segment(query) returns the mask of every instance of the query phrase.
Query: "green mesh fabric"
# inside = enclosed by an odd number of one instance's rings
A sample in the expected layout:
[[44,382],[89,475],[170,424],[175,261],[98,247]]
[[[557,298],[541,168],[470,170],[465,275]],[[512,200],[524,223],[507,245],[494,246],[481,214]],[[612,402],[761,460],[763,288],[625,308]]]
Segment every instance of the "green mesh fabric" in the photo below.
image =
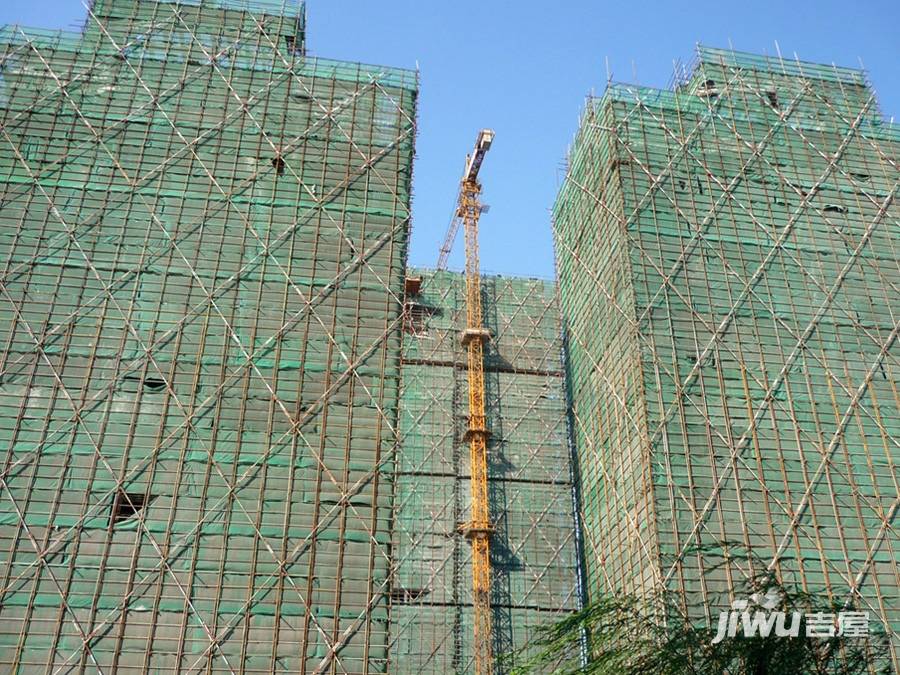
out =
[[685,611],[700,621],[717,616],[738,581],[769,567],[787,582],[865,611],[894,638],[889,658],[900,665],[898,592],[897,471],[900,437],[897,390],[898,359],[896,307],[900,306],[898,269],[898,129],[884,122],[863,72],[700,47],[694,73],[672,91],[613,84],[602,98],[589,100],[554,210],[561,304],[567,342],[567,370],[580,474],[588,591],[669,589],[682,598]]
[[305,57],[302,5],[282,13],[280,3],[96,0],[82,34],[6,29],[0,34],[0,437],[3,453],[0,493],[0,668],[5,672],[67,671],[96,672],[383,672],[387,668],[393,457],[397,432],[403,281],[408,235],[417,76],[408,71]]

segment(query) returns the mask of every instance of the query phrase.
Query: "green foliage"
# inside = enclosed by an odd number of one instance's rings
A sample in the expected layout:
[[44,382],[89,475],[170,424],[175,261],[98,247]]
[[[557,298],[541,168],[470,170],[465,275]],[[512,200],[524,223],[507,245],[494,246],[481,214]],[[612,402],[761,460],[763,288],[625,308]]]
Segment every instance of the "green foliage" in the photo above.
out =
[[877,658],[886,641],[885,635],[870,623],[868,637],[836,636],[827,638],[807,637],[805,615],[813,611],[835,613],[848,608],[834,606],[794,588],[789,588],[767,575],[751,581],[734,596],[751,598],[751,611],[754,600],[766,602],[770,611],[803,612],[798,637],[780,637],[773,634],[766,637],[726,637],[715,644],[718,611],[712,627],[699,626],[686,619],[677,595],[659,594],[647,598],[603,596],[597,598],[579,612],[541,629],[536,642],[505,658],[505,669],[512,675],[551,674],[644,675],[852,675],[867,673],[890,673],[890,665],[879,663]]

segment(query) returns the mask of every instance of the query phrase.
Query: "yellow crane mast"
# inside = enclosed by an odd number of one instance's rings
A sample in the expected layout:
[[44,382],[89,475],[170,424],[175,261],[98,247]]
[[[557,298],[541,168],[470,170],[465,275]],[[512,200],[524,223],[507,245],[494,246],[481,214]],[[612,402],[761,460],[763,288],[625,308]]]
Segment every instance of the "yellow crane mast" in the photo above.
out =
[[489,514],[487,464],[487,444],[488,430],[486,424],[484,374],[484,346],[491,334],[483,326],[478,245],[478,222],[483,208],[479,198],[481,190],[478,174],[485,155],[491,146],[494,135],[493,130],[485,129],[479,133],[473,153],[467,157],[466,167],[461,183],[456,214],[452,221],[438,260],[438,269],[446,269],[447,259],[460,224],[464,227],[465,242],[467,323],[461,338],[467,350],[469,410],[466,438],[470,446],[471,482],[471,496],[470,519],[462,528],[472,547],[474,623],[473,650],[476,675],[491,675],[493,668],[492,644],[490,542],[493,530]]

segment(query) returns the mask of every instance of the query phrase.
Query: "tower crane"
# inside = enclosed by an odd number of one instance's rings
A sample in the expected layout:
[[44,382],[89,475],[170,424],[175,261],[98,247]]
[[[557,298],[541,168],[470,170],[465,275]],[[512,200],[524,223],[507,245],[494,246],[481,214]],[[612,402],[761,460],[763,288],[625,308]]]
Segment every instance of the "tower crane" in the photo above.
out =
[[491,337],[483,325],[478,245],[478,223],[483,207],[479,198],[481,190],[478,174],[485,156],[493,141],[494,132],[488,128],[479,132],[472,154],[468,156],[458,195],[456,210],[440,252],[437,269],[446,269],[447,260],[459,227],[463,225],[465,240],[465,264],[467,322],[460,338],[467,351],[468,379],[468,425],[465,437],[470,446],[471,484],[470,520],[461,527],[472,548],[474,623],[473,649],[476,675],[491,675],[493,670],[492,640],[490,542],[493,531],[489,515],[487,468],[487,440],[489,433],[486,426],[484,372],[484,347]]

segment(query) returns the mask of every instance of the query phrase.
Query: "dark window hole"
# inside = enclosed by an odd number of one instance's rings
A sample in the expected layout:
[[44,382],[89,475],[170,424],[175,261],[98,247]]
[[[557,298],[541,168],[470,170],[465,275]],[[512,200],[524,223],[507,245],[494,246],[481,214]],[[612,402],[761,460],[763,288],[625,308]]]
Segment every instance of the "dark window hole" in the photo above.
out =
[[160,393],[166,390],[166,381],[160,378],[149,377],[145,378],[135,375],[127,375],[122,379],[127,382],[132,382],[143,387],[145,391],[152,393]]
[[[716,367],[716,360],[715,356],[708,357],[709,361],[709,365],[712,367]],[[693,365],[699,364],[699,358],[696,354],[691,356],[691,361]]]
[[143,385],[144,389],[153,393],[159,393],[165,391],[166,387],[166,383],[164,380],[157,378],[144,378]]
[[391,600],[395,603],[406,603],[414,601],[430,593],[429,589],[419,588],[393,588],[390,594]]
[[110,517],[113,525],[135,518],[153,498],[141,493],[127,492],[123,490],[117,490],[113,503]]

